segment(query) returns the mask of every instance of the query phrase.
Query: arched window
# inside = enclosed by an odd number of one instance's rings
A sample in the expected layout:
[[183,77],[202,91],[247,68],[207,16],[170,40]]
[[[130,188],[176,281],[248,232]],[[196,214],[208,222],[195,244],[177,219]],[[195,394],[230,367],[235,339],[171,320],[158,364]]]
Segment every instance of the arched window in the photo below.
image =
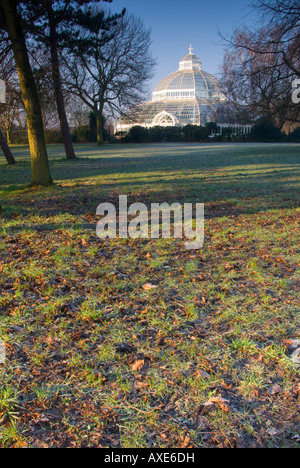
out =
[[175,126],[176,122],[174,117],[170,114],[164,111],[156,115],[156,116],[153,121],[153,126]]

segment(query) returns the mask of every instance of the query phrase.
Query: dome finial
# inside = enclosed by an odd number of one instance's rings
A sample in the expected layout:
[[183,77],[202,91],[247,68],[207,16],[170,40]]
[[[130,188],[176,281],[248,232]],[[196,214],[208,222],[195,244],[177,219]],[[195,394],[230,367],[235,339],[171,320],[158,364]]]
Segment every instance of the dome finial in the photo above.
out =
[[189,52],[190,55],[192,55],[193,51],[192,45],[190,45]]

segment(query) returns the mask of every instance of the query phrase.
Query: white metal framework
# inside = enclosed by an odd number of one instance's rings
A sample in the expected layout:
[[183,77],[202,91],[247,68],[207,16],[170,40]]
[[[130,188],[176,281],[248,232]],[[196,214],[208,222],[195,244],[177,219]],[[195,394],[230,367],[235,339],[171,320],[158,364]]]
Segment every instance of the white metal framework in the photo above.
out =
[[164,111],[155,116],[154,120],[153,118],[152,126],[175,126],[176,124],[176,118],[171,114]]
[[162,126],[184,126],[188,124],[195,125],[203,125],[208,122],[225,122],[227,127],[231,126],[236,120],[235,112],[232,107],[227,101],[216,78],[202,69],[202,65],[200,60],[194,53],[191,45],[188,53],[179,63],[179,69],[175,72],[165,77],[154,89],[152,101],[146,103],[135,107],[127,113],[127,117],[120,119],[117,126],[116,131],[128,131],[133,125],[140,125],[145,127]]

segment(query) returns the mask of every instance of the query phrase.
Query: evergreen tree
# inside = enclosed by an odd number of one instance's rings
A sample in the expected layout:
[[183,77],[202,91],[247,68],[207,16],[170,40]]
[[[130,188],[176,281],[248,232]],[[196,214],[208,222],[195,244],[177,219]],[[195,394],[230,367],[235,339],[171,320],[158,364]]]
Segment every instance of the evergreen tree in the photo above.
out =
[[32,185],[38,185],[47,186],[52,183],[45,140],[43,124],[40,103],[36,85],[30,63],[25,38],[22,20],[18,8],[18,4],[17,0],[0,0],[0,28],[7,33],[13,52],[20,83],[20,87],[22,94],[27,117],[28,135],[31,155],[32,171]]

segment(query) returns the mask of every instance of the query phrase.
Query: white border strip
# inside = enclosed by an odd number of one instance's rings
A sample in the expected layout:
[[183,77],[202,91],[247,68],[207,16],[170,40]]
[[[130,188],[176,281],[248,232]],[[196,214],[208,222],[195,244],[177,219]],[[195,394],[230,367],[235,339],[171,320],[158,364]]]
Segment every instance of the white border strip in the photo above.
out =
[[5,364],[6,358],[6,349],[4,341],[0,340],[0,364]]

